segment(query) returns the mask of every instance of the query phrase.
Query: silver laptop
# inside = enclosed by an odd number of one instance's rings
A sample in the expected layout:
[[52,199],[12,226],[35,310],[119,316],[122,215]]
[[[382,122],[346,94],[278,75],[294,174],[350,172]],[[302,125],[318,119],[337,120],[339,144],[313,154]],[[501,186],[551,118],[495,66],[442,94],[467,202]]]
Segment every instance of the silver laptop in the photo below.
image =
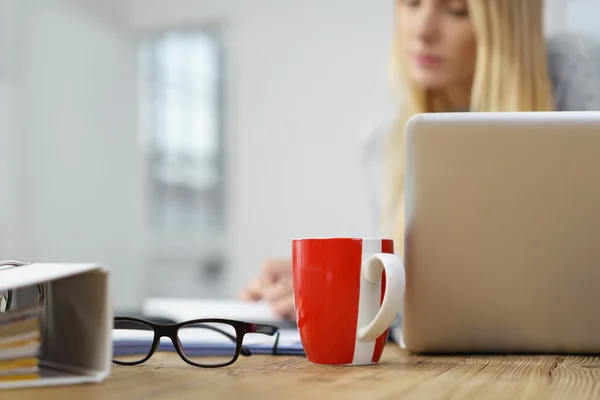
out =
[[407,124],[406,197],[405,212],[407,285],[402,323],[403,342],[413,352],[558,353],[600,353],[600,112],[541,112],[537,113],[462,113],[417,115]]

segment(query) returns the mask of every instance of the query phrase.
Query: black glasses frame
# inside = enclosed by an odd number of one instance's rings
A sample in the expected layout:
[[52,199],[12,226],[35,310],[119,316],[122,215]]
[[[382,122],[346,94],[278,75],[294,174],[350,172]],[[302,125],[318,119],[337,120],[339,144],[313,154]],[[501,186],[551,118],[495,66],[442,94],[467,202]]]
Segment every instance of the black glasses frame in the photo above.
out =
[[[158,348],[161,337],[168,337],[172,342],[176,351],[183,361],[193,366],[205,368],[212,368],[228,366],[232,364],[239,358],[240,354],[245,357],[252,355],[251,351],[242,345],[245,334],[250,333],[256,333],[265,334],[271,336],[276,335],[275,341],[272,354],[276,354],[279,337],[279,328],[275,326],[262,324],[257,324],[227,319],[198,319],[172,324],[165,324],[155,323],[147,320],[131,317],[120,317],[114,317],[114,323],[119,322],[131,322],[136,323],[130,328],[137,329],[141,328],[138,324],[143,324],[151,328],[154,332],[154,338],[150,349],[147,355],[141,360],[128,362],[112,358],[113,362],[120,365],[138,365],[143,363],[152,357]],[[236,330],[236,337],[212,325],[202,325],[202,328],[214,330],[226,336],[236,344],[235,354],[231,360],[223,363],[207,364],[196,363],[188,358],[183,351],[181,343],[178,338],[179,329],[183,327],[188,327],[198,324],[207,324],[211,323],[217,323],[230,325]]]

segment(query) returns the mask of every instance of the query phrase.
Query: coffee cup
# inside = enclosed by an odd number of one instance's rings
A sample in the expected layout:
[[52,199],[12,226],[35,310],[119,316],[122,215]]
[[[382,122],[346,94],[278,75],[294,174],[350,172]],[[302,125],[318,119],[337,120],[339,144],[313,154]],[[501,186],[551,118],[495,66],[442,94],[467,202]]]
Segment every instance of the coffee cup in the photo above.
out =
[[293,284],[295,311],[301,340],[308,360],[314,363],[336,365],[366,365],[378,363],[387,339],[390,325],[404,305],[405,273],[403,262],[394,254],[393,240],[366,238],[299,238],[292,241]]

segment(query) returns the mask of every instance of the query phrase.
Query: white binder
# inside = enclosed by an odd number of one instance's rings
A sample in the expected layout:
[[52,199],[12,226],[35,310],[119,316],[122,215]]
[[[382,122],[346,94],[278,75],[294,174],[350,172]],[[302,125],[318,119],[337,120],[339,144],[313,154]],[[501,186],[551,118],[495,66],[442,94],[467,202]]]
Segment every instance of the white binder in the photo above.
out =
[[43,301],[40,324],[41,337],[40,362],[41,375],[39,379],[4,381],[0,382],[0,389],[102,382],[110,374],[112,351],[112,337],[113,315],[109,297],[109,271],[100,265],[90,264],[72,264],[4,262],[0,268],[0,292],[12,291],[16,305],[28,295],[26,288],[40,286],[43,291]]

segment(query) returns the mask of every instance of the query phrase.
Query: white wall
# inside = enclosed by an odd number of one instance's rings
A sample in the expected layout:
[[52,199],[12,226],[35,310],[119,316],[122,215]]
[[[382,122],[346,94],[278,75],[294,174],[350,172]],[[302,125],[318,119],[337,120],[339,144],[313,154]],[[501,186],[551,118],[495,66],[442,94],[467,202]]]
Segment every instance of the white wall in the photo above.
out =
[[376,233],[371,223],[359,157],[358,136],[370,120],[387,107],[386,65],[392,17],[390,12],[393,1],[355,0],[132,0],[130,11],[135,29],[143,30],[172,25],[191,25],[217,21],[226,24],[227,49],[229,60],[229,87],[228,116],[231,149],[229,153],[231,246],[231,288],[235,291],[259,270],[262,260],[268,257],[291,257],[291,239],[298,236],[371,235]]
[[600,1],[596,0],[562,0],[566,2],[565,7],[566,11],[565,16],[567,29],[578,32],[588,34],[600,39],[600,26],[598,22],[598,16],[600,12]]
[[2,193],[0,204],[0,259],[9,259],[17,247],[16,240],[19,234],[18,216],[14,213],[18,198],[18,194],[15,190],[13,166],[18,159],[12,150],[14,137],[10,134],[13,122],[12,113],[13,104],[12,100],[13,86],[11,62],[14,51],[14,45],[12,40],[16,28],[12,17],[15,9],[13,0],[0,0],[0,193]]
[[547,28],[550,33],[568,32],[589,35],[600,40],[600,26],[598,23],[598,17],[600,10],[600,1],[596,0],[545,0],[546,4],[546,20]]
[[550,34],[554,34],[564,32],[566,28],[566,4],[565,0],[544,0],[545,12],[545,23],[546,31]]
[[121,307],[134,306],[139,302],[142,288],[140,284],[142,263],[141,198],[137,135],[136,45],[127,32],[107,22],[108,17],[85,8],[82,2],[77,6],[61,0],[19,0],[13,2],[14,8],[12,16],[16,27],[12,65],[11,151],[18,155],[10,161],[11,174],[18,181],[11,188],[20,194],[18,206],[11,211],[19,216],[19,247],[8,258],[20,258],[27,261],[62,262],[100,262],[112,268],[113,301]]

